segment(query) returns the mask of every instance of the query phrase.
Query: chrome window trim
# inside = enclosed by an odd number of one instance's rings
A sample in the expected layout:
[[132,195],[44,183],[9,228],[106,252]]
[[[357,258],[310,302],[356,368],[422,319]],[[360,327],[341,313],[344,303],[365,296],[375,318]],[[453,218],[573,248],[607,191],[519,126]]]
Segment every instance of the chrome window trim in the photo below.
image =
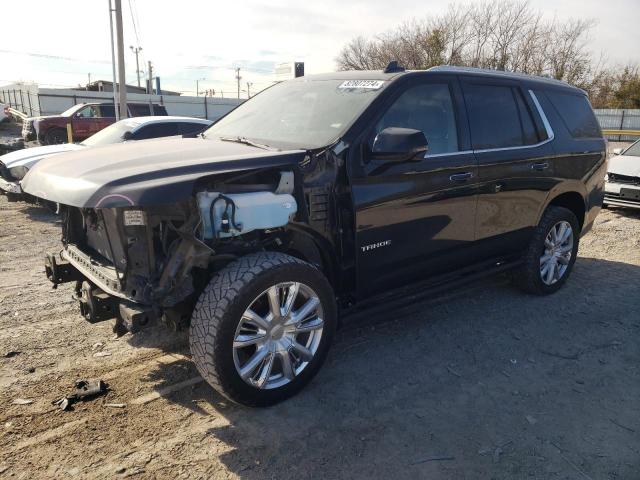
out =
[[537,97],[533,91],[530,88],[528,91],[540,115],[548,137],[547,141],[550,141],[554,139],[554,133],[549,121],[546,115],[539,102]]
[[427,150],[427,152],[424,157],[425,158],[434,158],[450,156],[454,155],[458,155],[473,154],[473,150],[466,150],[464,151],[456,151],[448,152],[433,154],[429,154]]

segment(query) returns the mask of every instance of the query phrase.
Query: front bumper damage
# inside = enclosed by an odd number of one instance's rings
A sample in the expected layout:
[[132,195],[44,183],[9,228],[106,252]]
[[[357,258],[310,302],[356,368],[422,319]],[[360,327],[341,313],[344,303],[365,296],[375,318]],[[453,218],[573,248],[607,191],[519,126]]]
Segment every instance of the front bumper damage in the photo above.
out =
[[640,178],[638,178],[637,184],[627,183],[615,183],[608,180],[605,184],[605,190],[604,203],[608,205],[640,209]]
[[8,196],[15,198],[15,196],[23,196],[23,190],[18,182],[10,181],[0,177],[0,190],[10,195]]
[[[72,246],[71,251],[64,250],[58,255],[49,254],[45,256],[45,270],[47,278],[54,284],[54,288],[63,283],[76,282],[75,289],[72,296],[74,300],[78,301],[81,315],[91,324],[113,319],[117,319],[113,330],[117,333],[129,332],[135,333],[152,324],[159,317],[152,308],[134,303],[124,298],[120,293],[109,288],[111,280],[108,270],[103,267],[89,267],[83,262],[87,260],[83,254],[76,248]],[[97,286],[94,282],[98,282],[102,286]],[[99,273],[100,268],[104,271]]]

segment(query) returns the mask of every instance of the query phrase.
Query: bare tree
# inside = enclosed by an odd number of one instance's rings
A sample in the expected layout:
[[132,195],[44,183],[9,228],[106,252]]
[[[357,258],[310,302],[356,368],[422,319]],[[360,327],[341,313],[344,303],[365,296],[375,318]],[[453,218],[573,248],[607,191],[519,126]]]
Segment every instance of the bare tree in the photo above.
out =
[[397,60],[409,69],[422,69],[441,64],[481,67],[545,75],[580,85],[585,84],[592,72],[592,62],[590,53],[587,48],[589,33],[595,25],[595,21],[582,19],[561,23],[556,20],[547,21],[541,12],[533,9],[527,0],[491,0],[480,4],[451,4],[446,12],[440,16],[405,22],[395,29],[376,36],[369,40],[362,37],[355,38],[344,47],[336,59],[339,69],[381,69],[391,60]]

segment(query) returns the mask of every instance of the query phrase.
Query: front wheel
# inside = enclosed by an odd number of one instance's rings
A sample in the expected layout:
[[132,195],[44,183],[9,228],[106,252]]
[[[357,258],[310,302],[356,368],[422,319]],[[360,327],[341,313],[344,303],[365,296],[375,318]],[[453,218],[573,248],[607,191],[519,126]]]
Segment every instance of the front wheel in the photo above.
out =
[[190,348],[197,368],[207,382],[223,395],[235,402],[249,406],[268,406],[289,398],[303,388],[319,370],[327,354],[337,324],[337,312],[334,293],[327,280],[317,268],[296,258],[278,252],[262,252],[239,258],[216,274],[202,293],[194,310],[190,328]]
[[514,272],[512,277],[517,285],[526,292],[541,295],[553,293],[561,287],[570,275],[578,253],[580,230],[577,218],[573,212],[563,207],[549,205],[533,235],[524,258],[524,263],[522,267]]
[[47,145],[51,145],[67,143],[68,139],[66,130],[59,128],[50,128],[46,133],[44,137],[45,143]]

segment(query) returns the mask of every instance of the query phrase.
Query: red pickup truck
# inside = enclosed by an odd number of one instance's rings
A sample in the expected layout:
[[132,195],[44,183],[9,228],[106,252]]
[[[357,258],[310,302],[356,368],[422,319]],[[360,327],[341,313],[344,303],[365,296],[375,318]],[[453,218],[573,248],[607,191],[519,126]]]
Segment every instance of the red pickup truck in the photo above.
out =
[[[64,143],[68,142],[67,125],[71,125],[72,130],[73,142],[81,141],[110,125],[116,121],[114,103],[83,103],[75,105],[58,115],[26,118],[23,123],[22,136],[25,141],[38,140],[40,144],[47,145]],[[167,112],[164,106],[156,104],[142,103],[128,103],[128,117],[166,116]]]

